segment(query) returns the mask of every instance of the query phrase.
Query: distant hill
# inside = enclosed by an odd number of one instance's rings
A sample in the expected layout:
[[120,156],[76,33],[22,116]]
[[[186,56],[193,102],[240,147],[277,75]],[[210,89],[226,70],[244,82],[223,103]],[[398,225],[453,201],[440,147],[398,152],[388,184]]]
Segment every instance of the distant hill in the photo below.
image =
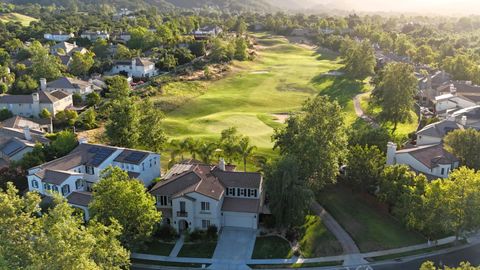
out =
[[11,12],[13,13],[0,13],[0,21],[5,22],[20,22],[22,25],[27,26],[33,21],[37,21],[37,19],[21,14]]
[[155,6],[159,8],[173,8],[175,7],[185,9],[199,9],[203,8],[214,9],[233,12],[238,11],[268,11],[272,9],[272,6],[264,0],[11,0],[9,1],[15,4],[21,4],[36,3],[42,5],[49,5],[54,4],[58,6],[70,7],[74,2],[78,6],[100,4],[107,4],[119,7],[126,7],[132,9],[143,8],[150,6]]

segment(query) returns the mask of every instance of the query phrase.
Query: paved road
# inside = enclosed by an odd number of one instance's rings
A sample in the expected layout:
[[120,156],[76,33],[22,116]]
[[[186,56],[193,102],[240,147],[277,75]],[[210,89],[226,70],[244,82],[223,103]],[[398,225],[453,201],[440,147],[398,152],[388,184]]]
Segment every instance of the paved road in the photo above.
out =
[[410,261],[404,262],[399,262],[383,265],[371,266],[375,270],[390,270],[419,269],[422,263],[429,260],[434,262],[438,266],[439,264],[451,266],[457,266],[463,261],[468,261],[476,266],[480,264],[480,244],[479,244],[445,254],[435,255],[420,259],[415,259]]

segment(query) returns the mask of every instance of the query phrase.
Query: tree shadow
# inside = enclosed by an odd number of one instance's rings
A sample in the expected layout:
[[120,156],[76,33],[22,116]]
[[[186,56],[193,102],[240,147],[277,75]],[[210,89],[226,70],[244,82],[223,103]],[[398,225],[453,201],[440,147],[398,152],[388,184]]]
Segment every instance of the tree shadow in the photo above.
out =
[[320,74],[312,78],[311,83],[316,86],[324,84],[330,84],[318,94],[327,95],[334,99],[338,101],[340,105],[345,106],[349,102],[358,94],[362,93],[365,86],[365,83],[343,76],[338,76],[336,77],[332,76],[328,76]]
[[335,61],[339,60],[339,56],[340,57],[338,53],[321,48],[317,48],[313,54],[312,55],[312,56],[316,56],[316,59],[320,61],[321,60]]

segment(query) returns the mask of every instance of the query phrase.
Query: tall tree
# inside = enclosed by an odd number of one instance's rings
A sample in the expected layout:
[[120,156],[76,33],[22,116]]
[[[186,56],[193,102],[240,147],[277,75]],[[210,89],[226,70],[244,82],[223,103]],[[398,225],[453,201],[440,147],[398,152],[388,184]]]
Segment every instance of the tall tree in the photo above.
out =
[[112,145],[132,148],[138,145],[141,134],[140,132],[142,128],[140,123],[140,119],[138,105],[131,100],[126,99],[124,100],[112,101],[109,116],[109,118],[105,126],[107,135]]
[[152,234],[156,225],[160,220],[161,215],[157,210],[155,204],[155,200],[146,190],[142,182],[138,180],[130,178],[126,172],[117,167],[110,167],[102,172],[101,180],[93,186],[93,194],[92,201],[89,206],[93,217],[103,224],[108,225],[112,224],[112,220],[116,220],[124,228],[120,240],[125,246],[129,248],[141,246]]
[[239,142],[237,147],[237,151],[243,162],[244,167],[244,171],[246,172],[246,168],[247,162],[250,157],[252,157],[254,150],[255,152],[256,146],[254,146],[250,145],[250,141],[249,137],[243,137]]
[[272,165],[267,166],[265,174],[265,185],[269,200],[269,206],[278,226],[288,227],[298,224],[303,221],[313,199],[313,193],[307,186],[305,181],[301,178],[300,173],[301,169],[299,163],[292,157],[286,156],[281,159]]
[[225,158],[228,163],[232,163],[233,160],[236,159],[238,153],[237,148],[241,138],[241,136],[239,135],[236,127],[231,127],[221,131],[220,143],[219,144]]
[[32,73],[31,74],[34,79],[38,80],[41,78],[45,78],[48,80],[54,80],[60,77],[62,74],[63,67],[58,58],[50,54],[47,49],[42,46],[42,44],[35,40],[30,47],[32,55],[31,59],[32,63],[31,69]]
[[360,43],[354,42],[349,42],[343,54],[345,59],[345,69],[348,75],[354,78],[359,79],[364,79],[369,76],[374,75],[374,69],[376,64],[376,60],[373,48],[369,40],[365,40]]
[[299,113],[291,116],[287,121],[287,126],[280,129],[276,129],[272,139],[275,141],[274,147],[280,149],[281,154],[293,156],[302,166],[300,173],[300,178],[308,182],[313,189],[318,191],[323,188],[325,184],[335,182],[339,171],[339,165],[346,151],[346,138],[344,127],[343,117],[341,108],[337,101],[330,101],[329,97],[320,95],[306,102]]
[[79,52],[75,52],[72,57],[72,61],[69,67],[70,72],[75,75],[78,76],[84,76],[88,75],[89,71],[93,67],[94,63],[94,53],[89,51],[83,54]]
[[365,146],[355,145],[349,149],[349,152],[347,156],[347,172],[346,177],[349,183],[353,184],[358,190],[369,192],[373,194],[377,190],[379,180],[385,164],[385,155],[375,146]]
[[125,99],[129,97],[131,93],[131,89],[126,78],[122,76],[117,75],[106,79],[106,83],[108,87],[109,92],[107,95],[107,97],[113,100],[120,100]]
[[74,214],[74,209],[68,205],[66,201],[56,197],[54,206],[47,212],[37,215],[40,211],[39,206],[41,199],[36,193],[28,193],[24,196],[19,196],[17,191],[10,182],[5,192],[0,190],[0,257],[5,269],[64,269],[68,270],[85,269],[99,270],[104,269],[120,270],[129,266],[129,252],[121,246],[117,238],[121,232],[120,226],[115,221],[108,227],[93,221],[85,225],[81,217]]
[[162,127],[161,122],[164,117],[163,112],[156,108],[151,100],[145,99],[142,103],[140,107],[140,124],[140,134],[139,143],[145,147],[150,150],[158,153],[163,150],[164,145],[166,141],[166,136]]
[[480,170],[480,132],[474,129],[468,129],[466,130],[456,130],[451,132],[446,135],[444,139],[444,143],[446,150],[453,154],[460,159],[462,164],[468,167],[476,170]]
[[381,120],[393,123],[392,134],[396,131],[398,123],[402,123],[411,120],[411,114],[414,104],[414,98],[416,94],[418,84],[414,72],[413,66],[403,63],[389,63],[384,69],[377,80],[375,89],[373,91],[373,102],[383,108],[379,115]]

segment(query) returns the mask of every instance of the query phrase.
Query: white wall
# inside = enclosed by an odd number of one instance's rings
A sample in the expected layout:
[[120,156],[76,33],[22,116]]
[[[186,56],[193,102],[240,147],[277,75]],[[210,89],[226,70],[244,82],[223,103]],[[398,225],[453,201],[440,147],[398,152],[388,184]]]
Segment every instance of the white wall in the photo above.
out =
[[442,138],[435,137],[422,135],[418,135],[417,138],[417,146],[425,145],[434,144],[440,143],[442,140]]
[[[411,166],[413,168],[418,171],[423,173],[432,175],[440,178],[444,178],[448,177],[450,170],[451,165],[439,165],[439,166],[432,169],[432,170],[416,159],[411,156],[410,154],[406,153],[401,153],[396,155],[396,164],[403,164]],[[443,176],[441,173],[441,169],[444,168],[444,172]]]

